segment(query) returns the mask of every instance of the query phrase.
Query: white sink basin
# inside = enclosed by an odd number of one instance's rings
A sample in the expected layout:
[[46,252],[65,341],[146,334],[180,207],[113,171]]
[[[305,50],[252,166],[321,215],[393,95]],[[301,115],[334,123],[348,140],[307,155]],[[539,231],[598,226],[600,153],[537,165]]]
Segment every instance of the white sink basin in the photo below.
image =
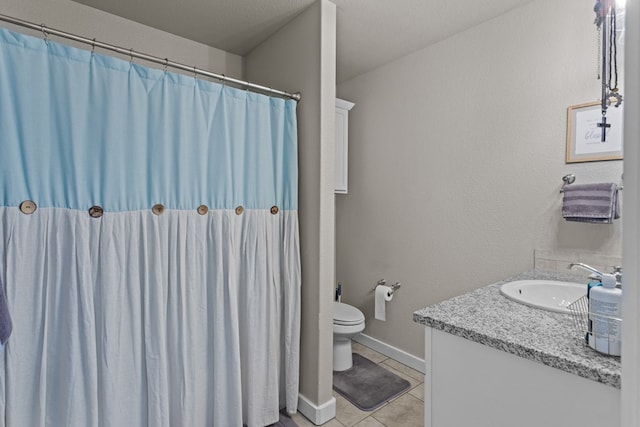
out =
[[571,313],[567,306],[586,294],[587,288],[586,284],[548,280],[523,280],[510,282],[503,284],[500,289],[502,294],[506,297],[520,303],[537,308],[555,312],[566,313]]

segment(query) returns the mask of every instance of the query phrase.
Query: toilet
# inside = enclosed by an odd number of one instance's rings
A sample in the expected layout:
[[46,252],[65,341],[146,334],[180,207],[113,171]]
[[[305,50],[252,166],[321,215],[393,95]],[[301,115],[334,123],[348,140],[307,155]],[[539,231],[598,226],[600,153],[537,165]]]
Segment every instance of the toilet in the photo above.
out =
[[343,371],[349,369],[353,365],[351,339],[356,335],[363,331],[365,327],[365,318],[362,312],[357,308],[347,304],[339,302],[333,302],[333,371]]

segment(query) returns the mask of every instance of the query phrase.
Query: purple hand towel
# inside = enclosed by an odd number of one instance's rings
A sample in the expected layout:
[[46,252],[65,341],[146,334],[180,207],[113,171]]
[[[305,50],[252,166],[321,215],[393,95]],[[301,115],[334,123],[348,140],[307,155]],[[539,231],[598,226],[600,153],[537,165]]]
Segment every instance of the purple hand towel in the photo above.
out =
[[3,284],[0,280],[0,342],[4,345],[8,339],[12,331],[12,323],[9,311],[6,297]]
[[564,218],[568,221],[572,221],[605,224],[611,224],[613,220],[619,218],[618,188],[615,183],[597,183],[599,184],[568,185],[563,188],[564,193],[562,212]]

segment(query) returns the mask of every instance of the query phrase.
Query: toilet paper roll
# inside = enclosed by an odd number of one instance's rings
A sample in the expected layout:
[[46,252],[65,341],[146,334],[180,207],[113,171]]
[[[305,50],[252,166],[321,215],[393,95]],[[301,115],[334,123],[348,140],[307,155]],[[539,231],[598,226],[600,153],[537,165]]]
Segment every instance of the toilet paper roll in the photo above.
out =
[[378,285],[375,289],[375,319],[383,321],[387,320],[386,319],[386,302],[393,300],[393,292],[391,288],[387,286],[382,285]]

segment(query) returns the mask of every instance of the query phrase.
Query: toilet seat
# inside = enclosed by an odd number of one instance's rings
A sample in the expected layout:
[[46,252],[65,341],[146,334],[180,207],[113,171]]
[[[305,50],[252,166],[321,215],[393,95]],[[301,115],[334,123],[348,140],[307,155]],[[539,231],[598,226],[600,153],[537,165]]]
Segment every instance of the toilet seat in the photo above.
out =
[[362,312],[357,308],[347,304],[337,302],[333,302],[333,322],[335,325],[350,326],[358,325],[364,322],[365,318]]

